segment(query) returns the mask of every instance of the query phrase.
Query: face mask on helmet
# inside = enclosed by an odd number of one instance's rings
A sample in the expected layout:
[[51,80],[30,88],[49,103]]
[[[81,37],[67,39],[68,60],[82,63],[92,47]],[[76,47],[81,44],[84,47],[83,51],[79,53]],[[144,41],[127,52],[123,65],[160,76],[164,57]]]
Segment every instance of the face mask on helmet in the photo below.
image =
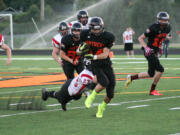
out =
[[72,26],[71,33],[72,31],[72,36],[77,39],[80,39],[80,33],[82,29],[82,25],[78,22],[79,23],[74,23]]
[[61,22],[59,26],[59,31],[62,36],[66,35],[67,33],[68,35],[69,29],[68,24],[65,22]]
[[157,20],[160,25],[164,27],[168,25],[169,23],[169,14],[166,12],[159,12],[157,15]]
[[78,20],[81,24],[86,25],[88,22],[88,12],[83,10],[82,10],[78,12],[77,17]]
[[90,59],[84,58],[83,62],[84,68],[90,70],[88,71],[92,71],[92,61]]
[[98,36],[103,32],[104,28],[104,24],[103,20],[99,17],[95,17],[91,19],[89,25],[89,27],[91,31],[91,33],[95,35],[96,36]]

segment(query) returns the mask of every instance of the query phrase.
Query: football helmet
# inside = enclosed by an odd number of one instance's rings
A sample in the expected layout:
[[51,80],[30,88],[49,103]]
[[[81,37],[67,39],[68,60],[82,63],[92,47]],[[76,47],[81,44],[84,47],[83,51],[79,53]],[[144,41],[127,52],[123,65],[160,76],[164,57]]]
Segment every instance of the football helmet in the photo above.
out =
[[[79,22],[83,25],[86,25],[88,22],[88,12],[84,10],[80,10],[77,15],[77,18]],[[86,18],[82,20],[81,18]]]
[[59,30],[60,34],[64,36],[64,35],[68,34],[69,28],[68,24],[65,22],[60,22],[59,26]]
[[[74,22],[76,23],[73,23],[71,30],[71,32],[74,38],[75,38],[79,39],[80,37],[80,33],[82,29],[82,24],[78,22]],[[80,31],[79,32],[77,35],[76,31]]]
[[91,31],[91,33],[97,36],[98,36],[103,32],[104,28],[104,23],[101,17],[92,17],[89,23],[89,27]]
[[84,68],[90,70],[88,71],[92,71],[92,60],[85,57],[84,56],[83,62]]
[[170,18],[168,13],[164,11],[162,11],[157,14],[157,19],[158,23],[162,25],[166,25],[169,24],[169,18]]

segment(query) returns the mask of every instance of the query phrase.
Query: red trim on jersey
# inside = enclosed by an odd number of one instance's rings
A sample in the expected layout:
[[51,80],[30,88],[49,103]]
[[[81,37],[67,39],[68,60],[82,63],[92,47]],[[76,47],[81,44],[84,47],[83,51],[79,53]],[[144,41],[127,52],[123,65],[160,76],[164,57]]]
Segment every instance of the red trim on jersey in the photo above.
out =
[[[52,37],[52,41],[56,44],[60,46],[60,43],[53,38]],[[56,47],[56,46],[55,45],[55,47]]]
[[93,77],[87,74],[82,74],[81,77],[86,77],[92,80],[93,80]]
[[0,42],[2,42],[2,37],[3,37],[1,33],[0,35]]
[[72,23],[69,23],[69,27],[72,27]]
[[86,86],[84,83],[81,88],[79,90],[75,95],[78,95]]

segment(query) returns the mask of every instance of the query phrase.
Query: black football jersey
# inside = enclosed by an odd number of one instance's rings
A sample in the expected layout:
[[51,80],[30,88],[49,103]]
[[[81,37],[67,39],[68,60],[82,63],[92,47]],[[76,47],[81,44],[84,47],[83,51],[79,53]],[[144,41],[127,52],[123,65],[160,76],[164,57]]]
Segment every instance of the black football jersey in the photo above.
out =
[[74,41],[71,34],[67,34],[69,35],[66,35],[62,38],[61,43],[61,50],[63,50],[67,56],[74,60],[76,59],[76,60],[80,58],[80,56],[76,54],[76,51],[79,45],[83,43],[82,42],[81,40],[77,41]]
[[[81,40],[83,41],[90,46],[90,49],[93,55],[98,55],[102,53],[103,53],[103,49],[106,47],[110,49],[113,46],[115,39],[114,35],[111,33],[106,31],[102,32],[99,36],[95,36],[94,34],[91,34],[90,30],[83,30],[81,33]],[[94,65],[100,65],[98,66],[103,65],[103,67],[105,63],[105,65],[107,64],[111,64],[111,61],[108,55],[108,58],[104,59],[98,60],[93,61]]]
[[155,23],[153,24],[148,28],[144,34],[147,38],[148,36],[148,41],[147,45],[151,48],[154,49],[155,52],[159,51],[160,46],[161,48],[162,43],[165,39],[168,34],[168,32],[169,34],[171,30],[171,26],[169,25],[163,29],[160,28],[160,24],[159,23]]

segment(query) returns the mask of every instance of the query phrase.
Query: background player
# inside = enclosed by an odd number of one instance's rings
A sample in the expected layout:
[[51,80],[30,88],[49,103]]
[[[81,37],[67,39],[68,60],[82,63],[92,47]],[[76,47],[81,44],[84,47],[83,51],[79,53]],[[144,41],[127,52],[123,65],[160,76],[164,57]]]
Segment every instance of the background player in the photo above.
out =
[[61,106],[64,111],[66,111],[66,104],[73,99],[76,100],[80,99],[82,95],[82,93],[87,85],[91,84],[92,82],[96,83],[97,82],[96,78],[93,74],[92,71],[91,60],[85,58],[83,62],[85,67],[83,71],[76,77],[73,79],[71,79],[67,80],[65,84],[61,87],[60,91],[57,92],[53,91],[46,91],[46,88],[43,88],[42,91],[42,98],[45,102],[48,98],[48,97],[55,98],[61,103]]
[[131,27],[128,27],[124,33],[123,34],[123,39],[124,47],[124,51],[125,51],[128,58],[129,58],[130,53],[133,59],[134,57],[133,42],[133,36],[135,33]]
[[[162,43],[171,29],[169,22],[169,14],[166,12],[159,12],[157,15],[157,22],[151,25],[146,31],[146,32],[139,37],[139,41],[144,50],[144,54],[148,62],[148,72],[144,72],[137,74],[133,76],[129,75],[127,76],[127,80],[125,84],[126,87],[129,87],[128,86],[133,80],[138,79],[150,77],[153,77],[153,82],[151,86],[150,93],[148,94],[153,95],[159,95],[157,96],[163,95],[156,91],[156,86],[160,79],[164,71],[164,67],[161,65],[158,56],[158,52],[161,56],[163,52],[161,47]],[[144,41],[145,38],[148,38],[148,42],[147,45]]]
[[82,29],[89,29],[88,21],[89,19],[88,12],[84,10],[80,10],[77,15],[77,21],[73,21],[70,23],[69,24],[70,27],[72,27],[73,23],[78,22],[80,22],[82,25]]
[[93,72],[97,77],[97,81],[98,83],[92,93],[88,97],[85,102],[85,106],[88,108],[90,108],[95,98],[96,94],[103,90],[105,87],[106,89],[106,96],[104,97],[104,101],[98,106],[98,110],[96,114],[97,119],[98,118],[102,118],[103,116],[103,112],[107,104],[110,102],[114,95],[115,79],[115,75],[112,67],[112,63],[109,57],[110,48],[112,47],[115,39],[114,35],[112,33],[105,31],[104,30],[104,23],[101,17],[92,17],[89,23],[89,26],[90,28],[91,29],[82,31],[81,35],[81,39],[88,45],[89,45],[92,52],[92,54],[85,55],[85,57],[92,58],[93,60],[93,65],[92,63],[93,68]]
[[7,65],[11,64],[11,56],[12,58],[11,53],[11,49],[8,47],[9,46],[4,43],[4,38],[2,34],[0,34],[0,48],[6,51],[7,58],[6,62],[6,66]]
[[69,27],[67,23],[65,22],[60,22],[58,31],[59,33],[52,38],[53,47],[52,56],[57,63],[61,66],[62,64],[62,60],[58,57],[60,56],[58,56],[60,52],[61,42],[62,37],[66,35],[66,33],[67,35],[69,31]]

